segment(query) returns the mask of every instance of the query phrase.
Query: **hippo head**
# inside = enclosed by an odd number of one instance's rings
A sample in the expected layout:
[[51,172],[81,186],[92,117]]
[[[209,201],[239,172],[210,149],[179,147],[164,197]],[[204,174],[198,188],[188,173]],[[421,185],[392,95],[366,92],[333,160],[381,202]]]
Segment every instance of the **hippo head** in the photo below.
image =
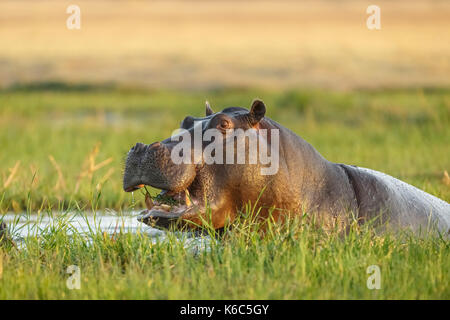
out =
[[[261,173],[261,166],[267,167],[267,163],[261,165],[259,161],[249,161],[249,157],[257,153],[255,149],[250,148],[249,140],[251,136],[261,138],[259,134],[261,128],[270,126],[268,119],[264,118],[266,107],[262,101],[256,99],[252,104],[250,110],[238,107],[229,107],[215,114],[206,102],[206,116],[197,118],[188,116],[183,120],[177,134],[163,141],[150,144],[137,143],[128,153],[124,172],[123,187],[126,192],[131,192],[147,185],[163,190],[154,200],[146,198],[147,208],[138,219],[145,223],[163,228],[201,225],[209,217],[211,225],[217,229],[223,227],[227,221],[232,221],[240,208],[248,201],[256,201],[269,176]],[[230,132],[237,132],[236,129],[248,134],[243,136],[244,142],[240,155],[237,149],[240,137],[235,136],[230,140]],[[270,149],[270,136],[263,139],[266,143],[265,150]],[[231,148],[227,147],[232,140]]]

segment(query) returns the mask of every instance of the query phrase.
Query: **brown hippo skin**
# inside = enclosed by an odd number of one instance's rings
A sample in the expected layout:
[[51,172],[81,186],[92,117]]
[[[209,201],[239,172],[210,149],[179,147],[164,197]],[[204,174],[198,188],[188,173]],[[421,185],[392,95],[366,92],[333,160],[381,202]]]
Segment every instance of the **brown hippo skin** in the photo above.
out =
[[[256,100],[252,103],[250,111],[239,107],[229,107],[220,112],[214,113],[207,102],[205,117],[196,118],[189,116],[182,121],[181,127],[192,133],[194,129],[194,123],[201,124],[203,132],[210,128],[245,129],[279,129],[279,169],[275,175],[261,175],[260,164],[206,164],[204,160],[194,164],[177,165],[171,161],[170,152],[178,142],[168,139],[148,145],[138,143],[129,151],[126,162],[123,183],[124,190],[129,192],[148,185],[161,189],[163,195],[179,200],[181,204],[171,207],[149,203],[150,210],[145,210],[139,218],[142,222],[164,228],[202,225],[207,212],[214,228],[222,228],[227,222],[231,222],[246,204],[251,203],[261,207],[259,217],[265,219],[270,214],[276,219],[285,219],[299,214],[316,217],[322,221],[342,223],[344,227],[356,219],[360,224],[369,221],[378,226],[392,226],[396,229],[406,227],[415,230],[428,230],[435,227],[444,234],[448,234],[450,223],[450,204],[388,175],[373,170],[342,164],[333,163],[325,159],[308,143],[293,132],[265,116],[266,107],[262,101]],[[271,142],[270,133],[266,141]]]

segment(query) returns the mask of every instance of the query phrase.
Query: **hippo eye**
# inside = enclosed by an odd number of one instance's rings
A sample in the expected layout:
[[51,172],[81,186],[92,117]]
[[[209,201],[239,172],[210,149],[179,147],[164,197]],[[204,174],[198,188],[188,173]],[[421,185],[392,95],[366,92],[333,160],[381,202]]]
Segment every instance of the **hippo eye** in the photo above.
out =
[[219,125],[221,129],[228,129],[230,126],[230,122],[227,120],[224,119],[220,121]]

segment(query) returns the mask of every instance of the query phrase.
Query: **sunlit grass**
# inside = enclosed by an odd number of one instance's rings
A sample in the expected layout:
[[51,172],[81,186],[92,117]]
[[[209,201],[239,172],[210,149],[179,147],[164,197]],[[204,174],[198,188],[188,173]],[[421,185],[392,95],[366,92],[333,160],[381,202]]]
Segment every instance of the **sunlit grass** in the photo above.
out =
[[[193,244],[186,235],[168,233],[162,238],[153,238],[144,233],[124,233],[120,228],[113,235],[102,233],[94,223],[89,232],[81,233],[71,226],[71,214],[67,213],[55,216],[52,224],[27,238],[17,247],[0,248],[0,299],[187,299],[380,299],[450,299],[448,284],[450,265],[450,250],[448,241],[438,237],[417,237],[407,232],[396,234],[375,234],[369,226],[353,225],[347,234],[323,229],[320,224],[303,223],[299,218],[282,225],[270,221],[264,226],[265,232],[258,231],[259,225],[248,216],[257,216],[250,208],[241,213],[242,218],[219,234],[207,229],[196,241],[203,239],[203,244]],[[381,271],[381,288],[372,290],[367,288],[367,267],[377,265]],[[69,290],[66,283],[70,275],[66,271],[72,264],[80,268],[80,289]],[[86,213],[76,212],[80,216]]]

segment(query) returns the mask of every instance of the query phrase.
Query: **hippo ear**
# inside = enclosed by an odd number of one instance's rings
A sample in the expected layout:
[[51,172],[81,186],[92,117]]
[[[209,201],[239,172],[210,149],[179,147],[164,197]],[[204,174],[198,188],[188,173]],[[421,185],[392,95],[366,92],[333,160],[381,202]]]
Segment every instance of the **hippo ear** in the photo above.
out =
[[251,107],[249,115],[250,115],[251,119],[253,125],[257,124],[265,115],[266,109],[266,107],[263,101],[258,99],[255,99],[252,104]]
[[212,115],[214,112],[210,106],[209,102],[207,100],[205,104],[206,106],[206,116]]

